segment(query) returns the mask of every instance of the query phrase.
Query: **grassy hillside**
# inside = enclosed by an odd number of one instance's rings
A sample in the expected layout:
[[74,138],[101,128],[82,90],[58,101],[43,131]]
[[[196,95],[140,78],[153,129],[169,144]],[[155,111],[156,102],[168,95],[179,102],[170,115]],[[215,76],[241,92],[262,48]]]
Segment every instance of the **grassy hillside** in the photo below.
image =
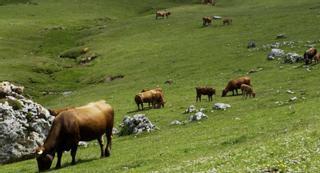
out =
[[[79,163],[75,166],[70,166],[70,155],[65,153],[63,159],[64,168],[51,172],[215,172],[258,172],[274,168],[286,172],[316,172],[320,170],[319,161],[320,129],[318,125],[320,121],[318,104],[320,100],[318,76],[320,65],[311,66],[311,72],[297,64],[282,64],[277,61],[266,61],[266,55],[270,49],[249,51],[246,47],[249,40],[256,40],[258,47],[280,41],[295,41],[294,47],[288,46],[280,48],[302,54],[306,48],[307,42],[320,39],[318,22],[320,5],[317,0],[294,1],[286,0],[220,0],[215,7],[197,4],[197,1],[177,0],[173,1],[165,0],[152,1],[148,0],[130,1],[95,0],[91,2],[80,0],[44,0],[40,1],[9,3],[0,0],[0,53],[0,81],[9,80],[26,86],[27,93],[37,101],[50,108],[82,105],[95,100],[104,99],[116,109],[116,125],[120,123],[124,115],[130,115],[137,109],[132,97],[141,89],[160,86],[164,89],[166,102],[165,109],[148,110],[142,111],[161,129],[153,133],[124,137],[114,137],[111,158],[99,159],[99,150],[94,141],[89,147],[78,151],[77,156]],[[245,75],[249,70],[260,67],[264,70],[250,75],[258,98],[244,100],[240,97],[220,97],[222,90],[230,79]],[[58,58],[61,53],[76,47],[87,47],[100,56],[88,65],[78,65],[75,60]],[[185,120],[190,116],[181,113],[191,104],[207,109],[208,119],[200,122],[177,126],[169,125],[172,120]],[[205,99],[200,103],[195,103],[195,87],[201,85],[212,85],[219,91],[212,104]],[[35,159],[0,166],[2,172],[35,172],[37,168]],[[231,17],[234,23],[229,26],[222,26],[221,21],[214,21],[212,26],[203,28],[201,17],[216,15]],[[154,13],[157,9],[169,9],[172,13],[168,20],[155,20]],[[231,103],[232,108],[226,111],[212,111],[212,105],[217,102]],[[125,78],[109,82],[103,82],[106,77],[121,74]],[[284,33],[289,37],[283,40],[276,40],[276,34]],[[170,78],[175,82],[170,86],[163,83]],[[287,102],[293,96],[299,97],[296,102]],[[62,95],[67,91],[72,91],[70,95]],[[286,93],[289,88],[294,94]]]

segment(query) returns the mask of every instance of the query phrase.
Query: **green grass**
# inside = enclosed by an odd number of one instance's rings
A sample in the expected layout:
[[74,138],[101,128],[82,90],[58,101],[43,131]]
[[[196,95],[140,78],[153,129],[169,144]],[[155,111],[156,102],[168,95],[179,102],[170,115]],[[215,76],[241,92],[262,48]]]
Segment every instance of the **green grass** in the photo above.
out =
[[[70,156],[66,153],[63,157],[64,168],[52,172],[204,172],[215,169],[219,172],[258,172],[264,169],[276,168],[286,172],[316,172],[320,170],[319,161],[319,107],[318,74],[320,70],[319,66],[311,66],[311,73],[304,68],[293,68],[298,65],[288,65],[266,60],[267,50],[248,51],[246,47],[249,40],[256,40],[258,47],[278,41],[275,38],[277,34],[284,33],[289,37],[282,41],[301,41],[294,47],[283,47],[284,50],[296,52],[300,54],[306,49],[305,42],[311,40],[319,40],[319,6],[316,0],[295,1],[283,0],[262,1],[258,0],[220,0],[215,7],[197,4],[196,1],[179,0],[137,1],[125,1],[97,0],[90,2],[82,0],[35,1],[38,5],[20,3],[8,4],[0,7],[0,80],[8,80],[26,86],[26,92],[38,102],[50,108],[57,108],[71,106],[79,106],[95,100],[104,99],[116,109],[116,125],[118,126],[124,116],[137,109],[133,99],[134,95],[142,89],[160,86],[164,89],[166,104],[164,109],[148,110],[142,111],[161,129],[152,133],[136,136],[114,137],[111,158],[99,159],[99,148],[94,140],[88,148],[78,150],[77,157],[79,163],[75,166],[70,166]],[[244,100],[240,97],[220,97],[222,90],[230,79],[245,75],[250,69],[260,67],[265,70],[249,75],[257,94],[257,98]],[[225,111],[211,111],[212,104],[205,99],[200,103],[195,103],[195,87],[200,85],[211,85],[217,89],[217,96],[213,98],[214,102],[222,102],[231,104],[232,108]],[[79,65],[76,60],[58,58],[63,52],[77,47],[86,47],[100,56],[88,65]],[[171,127],[170,122],[174,120],[185,120],[190,116],[181,113],[191,104],[208,109],[208,119],[200,122]],[[35,159],[1,166],[1,172],[33,172],[37,171]],[[233,24],[229,26],[222,26],[221,21],[214,21],[212,26],[203,28],[201,18],[208,15],[219,15],[233,18]],[[156,9],[169,9],[172,13],[168,20],[155,20],[154,13]],[[106,83],[101,83],[105,77],[122,73],[125,78]],[[170,86],[163,83],[170,78],[175,82]],[[292,103],[287,100],[296,95],[298,100]],[[72,95],[62,96],[63,91],[72,91]],[[287,94],[286,89],[292,89],[296,94]],[[54,93],[50,95],[42,95],[44,91]],[[282,100],[283,105],[275,104]]]

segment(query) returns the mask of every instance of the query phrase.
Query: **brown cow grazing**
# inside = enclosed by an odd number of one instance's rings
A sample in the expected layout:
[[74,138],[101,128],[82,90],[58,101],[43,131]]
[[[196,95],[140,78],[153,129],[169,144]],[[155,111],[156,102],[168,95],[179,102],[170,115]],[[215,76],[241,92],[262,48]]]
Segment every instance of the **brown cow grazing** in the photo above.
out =
[[171,12],[163,11],[157,11],[156,14],[156,18],[157,20],[159,16],[160,17],[164,18],[165,16],[167,19],[170,14],[171,16]]
[[308,49],[304,54],[304,58],[306,66],[307,65],[311,63],[313,61],[311,60],[315,58],[314,57],[317,53],[317,49],[313,48]]
[[198,101],[198,99],[201,103],[201,95],[208,95],[208,101],[212,101],[212,96],[215,95],[216,91],[214,88],[208,87],[196,87],[196,101]]
[[203,26],[207,26],[211,24],[212,22],[212,17],[206,16],[202,18],[203,22]]
[[236,91],[237,96],[238,94],[238,89],[240,89],[241,85],[242,84],[246,84],[251,86],[250,81],[251,83],[251,79],[248,77],[240,77],[240,78],[232,80],[229,81],[226,87],[222,92],[222,97],[226,96],[226,94],[230,91],[234,92],[233,93],[233,97],[235,95],[234,91]]
[[244,84],[242,84],[240,88],[242,92],[244,98],[247,98],[248,96],[251,97],[251,95],[254,99],[256,94],[251,86]]
[[320,59],[320,52],[318,52],[314,57],[315,64],[319,63]]
[[232,24],[232,19],[230,18],[224,18],[222,22],[223,22],[223,25],[229,24],[228,25]]
[[138,107],[138,110],[140,110],[140,106],[141,106],[141,110],[143,110],[143,103],[148,103],[150,109],[150,104],[152,104],[152,107],[155,108],[156,106],[159,107],[164,107],[164,101],[163,92],[162,88],[158,88],[160,87],[153,89],[144,89],[139,93],[135,96],[135,101]]
[[[56,152],[58,157],[56,168],[61,168],[61,158],[64,151],[71,150],[72,164],[76,164],[75,158],[79,141],[89,141],[97,139],[100,145],[101,157],[108,156],[110,155],[111,145],[112,132],[114,121],[114,112],[112,107],[103,100],[98,102],[90,103],[81,107],[72,108],[62,112],[55,118],[52,125],[48,135],[43,145],[37,148],[36,150],[38,167],[39,171],[42,171],[50,169],[53,160]],[[102,138],[103,134],[106,134],[107,144],[104,151],[103,149]]]

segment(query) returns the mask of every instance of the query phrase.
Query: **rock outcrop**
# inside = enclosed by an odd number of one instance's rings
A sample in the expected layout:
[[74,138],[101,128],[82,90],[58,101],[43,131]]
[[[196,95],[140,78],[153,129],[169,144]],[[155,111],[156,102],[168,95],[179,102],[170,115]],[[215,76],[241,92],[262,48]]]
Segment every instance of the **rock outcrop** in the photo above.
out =
[[51,126],[54,117],[51,116],[48,110],[43,107],[39,104],[34,102],[31,100],[26,98],[22,95],[23,91],[23,87],[16,86],[8,82],[2,82],[0,85],[0,144],[0,163],[5,163],[12,162],[32,157],[33,151],[37,146],[43,142]]

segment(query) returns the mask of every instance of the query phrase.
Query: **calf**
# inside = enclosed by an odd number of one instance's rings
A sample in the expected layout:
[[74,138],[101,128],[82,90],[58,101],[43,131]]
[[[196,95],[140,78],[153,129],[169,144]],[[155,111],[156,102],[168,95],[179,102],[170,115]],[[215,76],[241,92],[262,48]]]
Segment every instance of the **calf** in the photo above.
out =
[[212,17],[206,16],[202,18],[203,22],[203,26],[206,26],[211,25],[212,21]]
[[163,11],[157,11],[156,14],[156,18],[157,20],[159,16],[160,17],[164,18],[165,16],[167,19],[170,14],[171,16],[171,12]]
[[232,19],[230,18],[227,18],[223,19],[222,23],[223,21],[223,25],[229,24],[228,25],[232,24]]
[[252,87],[248,85],[244,84],[242,84],[240,88],[241,88],[242,94],[244,98],[247,98],[248,96],[251,97],[251,95],[254,99],[256,94],[255,92],[254,92]]
[[313,58],[314,60],[314,57],[317,53],[317,49],[313,48],[309,48],[311,49],[306,50],[304,54],[304,60],[306,65],[310,64],[312,61]]

